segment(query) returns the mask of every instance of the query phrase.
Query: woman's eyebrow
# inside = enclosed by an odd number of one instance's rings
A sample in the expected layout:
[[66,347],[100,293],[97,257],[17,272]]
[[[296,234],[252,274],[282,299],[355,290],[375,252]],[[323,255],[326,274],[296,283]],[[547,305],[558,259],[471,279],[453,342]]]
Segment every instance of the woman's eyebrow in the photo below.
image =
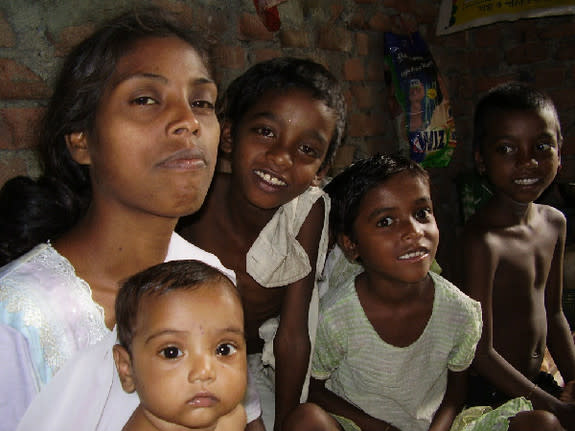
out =
[[[169,79],[162,75],[148,72],[137,72],[135,73],[128,73],[120,76],[113,82],[112,86],[113,88],[127,81],[141,79],[149,79],[158,81],[164,84],[168,83]],[[195,85],[214,84],[216,83],[213,80],[207,77],[198,77],[191,82]]]

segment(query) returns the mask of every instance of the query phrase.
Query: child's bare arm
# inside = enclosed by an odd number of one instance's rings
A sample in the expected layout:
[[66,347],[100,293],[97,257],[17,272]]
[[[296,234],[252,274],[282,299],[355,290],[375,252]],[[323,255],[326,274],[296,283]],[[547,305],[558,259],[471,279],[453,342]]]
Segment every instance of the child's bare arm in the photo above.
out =
[[448,376],[447,389],[445,395],[441,404],[434,416],[430,426],[429,431],[447,431],[451,428],[452,422],[462,409],[466,395],[467,385],[467,370],[462,372],[455,372],[449,371]]
[[550,271],[547,280],[545,301],[548,331],[547,332],[547,344],[550,352],[565,382],[571,381],[575,379],[575,344],[562,309],[563,267],[566,227],[566,221],[564,216],[554,211],[550,211],[554,215],[552,223],[559,232],[558,239],[554,253]]
[[283,302],[279,327],[274,340],[274,353],[276,364],[275,375],[276,395],[275,430],[281,430],[281,425],[285,416],[298,405],[309,362],[311,347],[308,331],[308,320],[309,306],[315,281],[315,270],[321,233],[324,220],[324,203],[322,198],[315,203],[301,228],[297,238],[303,248],[307,252],[312,270],[308,276],[288,286]]
[[383,430],[390,431],[395,431],[399,430],[390,424],[384,421],[374,418],[329,390],[325,386],[324,381],[318,380],[311,378],[310,387],[309,401],[317,404],[326,411],[333,414],[344,417],[353,421],[360,427],[362,431],[379,431]]

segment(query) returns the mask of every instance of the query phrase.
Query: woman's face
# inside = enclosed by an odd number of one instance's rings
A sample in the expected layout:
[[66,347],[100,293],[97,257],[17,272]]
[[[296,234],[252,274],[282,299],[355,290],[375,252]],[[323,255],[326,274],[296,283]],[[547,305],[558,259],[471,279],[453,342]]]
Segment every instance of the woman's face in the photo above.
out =
[[150,37],[136,42],[128,52],[118,60],[116,67],[102,95],[95,118],[93,130],[89,133],[75,133],[67,137],[70,150],[77,163],[89,165],[93,191],[93,205],[100,205],[109,210],[115,208],[151,214],[162,217],[176,218],[197,211],[203,202],[214,173],[220,129],[214,110],[217,88],[201,58],[192,46],[177,37]]

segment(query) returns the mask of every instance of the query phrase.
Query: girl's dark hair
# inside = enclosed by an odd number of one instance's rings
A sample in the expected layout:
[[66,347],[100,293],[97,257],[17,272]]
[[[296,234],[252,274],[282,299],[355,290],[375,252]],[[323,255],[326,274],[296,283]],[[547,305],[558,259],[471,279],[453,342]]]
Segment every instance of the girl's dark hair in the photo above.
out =
[[201,261],[195,260],[176,260],[155,265],[132,276],[124,282],[117,295],[115,305],[115,312],[119,343],[129,351],[131,345],[138,316],[138,311],[141,301],[145,297],[162,295],[179,289],[196,289],[207,283],[221,283],[226,284],[237,293],[239,299],[239,294],[234,284],[226,275],[215,268]]
[[[63,63],[41,125],[38,151],[44,176],[36,183],[17,179],[8,182],[0,196],[0,208],[12,208],[8,214],[0,213],[0,245],[0,264],[13,259],[38,243],[58,237],[76,223],[85,212],[91,200],[91,184],[88,166],[78,164],[72,158],[66,146],[66,136],[74,132],[91,132],[101,97],[118,61],[140,40],[153,37],[177,37],[190,44],[199,54],[211,74],[207,39],[177,20],[175,16],[158,8],[145,8],[131,11],[111,20],[72,50]],[[3,236],[8,226],[15,230],[8,237]],[[21,185],[24,189],[22,196],[16,191]],[[26,208],[37,208],[29,215]],[[14,220],[12,215],[19,215],[20,219]],[[20,242],[25,236],[26,242]]]
[[355,162],[332,179],[325,187],[325,191],[329,194],[331,200],[330,221],[331,237],[336,238],[340,233],[354,239],[353,226],[357,216],[362,199],[373,188],[383,183],[396,174],[406,171],[412,175],[421,177],[429,181],[429,175],[426,170],[414,161],[399,155],[385,155],[377,154],[371,157]]
[[502,113],[512,111],[541,111],[548,108],[553,114],[556,120],[556,136],[558,144],[561,145],[563,139],[558,114],[555,106],[551,98],[545,93],[535,88],[528,84],[520,82],[508,82],[500,85],[493,88],[485,95],[480,100],[476,106],[474,116],[473,141],[473,147],[474,151],[481,151],[483,139],[487,133],[486,126],[486,117],[494,111],[498,111]]
[[307,59],[288,57],[280,57],[255,64],[231,83],[218,104],[218,113],[221,124],[226,120],[230,122],[232,135],[245,113],[260,100],[264,93],[270,90],[295,88],[309,91],[312,97],[322,102],[333,111],[336,119],[336,126],[324,160],[322,164],[322,168],[330,163],[344,138],[346,121],[346,105],[342,89],[336,78],[322,65]]

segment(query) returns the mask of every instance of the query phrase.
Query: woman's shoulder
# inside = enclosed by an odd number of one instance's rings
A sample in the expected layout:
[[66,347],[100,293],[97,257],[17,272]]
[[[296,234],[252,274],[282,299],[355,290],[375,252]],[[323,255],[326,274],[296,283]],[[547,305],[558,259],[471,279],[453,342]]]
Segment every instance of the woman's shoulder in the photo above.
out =
[[40,300],[46,295],[53,295],[55,291],[62,287],[66,289],[72,284],[84,284],[83,289],[89,293],[89,287],[76,276],[74,268],[69,261],[47,242],[38,245],[23,255],[9,263],[0,269],[0,302],[4,301],[16,292],[20,298],[26,292],[27,301]]

